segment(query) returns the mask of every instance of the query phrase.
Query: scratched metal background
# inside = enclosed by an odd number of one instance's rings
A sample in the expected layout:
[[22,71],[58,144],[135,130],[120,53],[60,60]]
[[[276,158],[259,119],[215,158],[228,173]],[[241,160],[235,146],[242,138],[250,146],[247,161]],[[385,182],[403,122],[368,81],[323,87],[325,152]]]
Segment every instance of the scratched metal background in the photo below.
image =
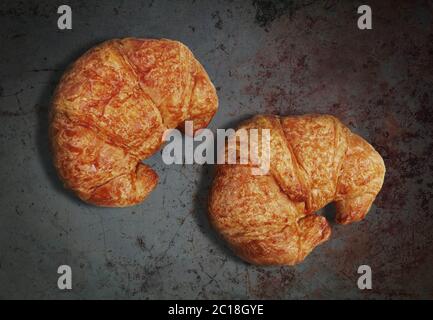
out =
[[[373,11],[373,31],[359,31],[356,26],[358,1],[99,1],[66,1],[73,9],[73,31],[57,30],[57,7],[65,1],[0,1],[0,298],[117,298],[121,299],[288,298],[361,298],[433,298],[433,164],[431,160],[433,152],[433,1],[370,1]],[[212,166],[165,166],[159,153],[147,161],[160,175],[160,185],[142,205],[124,209],[103,209],[83,204],[63,189],[53,169],[47,144],[47,112],[53,88],[67,65],[92,46],[106,39],[127,36],[176,38],[188,45],[207,69],[218,90],[221,107],[210,128],[227,128],[256,113],[297,114],[316,112],[334,114],[373,144],[383,156],[388,169],[384,187],[366,220],[350,226],[334,226],[331,240],[317,248],[303,263],[295,267],[256,267],[243,263],[230,252],[209,227],[206,212],[207,196],[212,176]],[[73,268],[73,291],[64,292],[57,289],[57,266],[68,263]],[[357,287],[357,266],[369,264],[373,271],[373,290],[361,292]],[[332,220],[332,207],[323,212]]]

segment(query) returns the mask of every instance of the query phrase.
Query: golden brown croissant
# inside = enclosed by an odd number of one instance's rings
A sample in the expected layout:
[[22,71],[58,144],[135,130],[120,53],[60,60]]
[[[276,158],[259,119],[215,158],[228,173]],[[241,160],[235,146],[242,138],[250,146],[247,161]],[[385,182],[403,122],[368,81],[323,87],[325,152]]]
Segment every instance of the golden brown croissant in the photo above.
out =
[[206,127],[216,111],[218,103],[216,92],[205,70],[186,46],[176,41],[126,38],[108,41],[90,50],[77,60],[61,79],[54,96],[50,119],[50,134],[55,166],[65,185],[73,190],[82,200],[96,205],[121,207],[136,204],[143,200],[157,184],[158,177],[154,171],[140,161],[155,153],[161,145],[164,131],[169,128],[175,128],[183,125],[184,121],[193,120],[195,130]]
[[251,263],[263,265],[281,264],[291,265],[301,262],[315,247],[329,238],[331,230],[325,218],[313,213],[331,202],[336,202],[336,219],[338,223],[345,224],[363,219],[383,184],[385,169],[383,160],[370,144],[347,128],[336,117],[325,115],[306,115],[289,117],[265,116],[257,116],[244,123],[239,129],[270,129],[270,169],[267,175],[253,175],[251,169],[253,164],[218,165],[210,195],[209,212],[211,222],[240,257]]

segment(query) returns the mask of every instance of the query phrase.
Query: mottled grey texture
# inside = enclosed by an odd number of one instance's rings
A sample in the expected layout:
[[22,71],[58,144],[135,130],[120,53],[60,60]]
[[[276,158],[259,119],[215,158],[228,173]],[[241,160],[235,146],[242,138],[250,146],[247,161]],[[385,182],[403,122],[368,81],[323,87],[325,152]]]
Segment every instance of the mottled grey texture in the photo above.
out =
[[[67,1],[73,11],[73,31],[57,31],[57,7],[64,1],[0,1],[0,161],[0,298],[276,298],[433,298],[433,222],[432,193],[433,113],[433,4],[428,1],[378,1],[373,4],[373,31],[359,31],[356,26],[358,1],[151,1]],[[316,112],[336,115],[353,130],[362,135],[377,148],[384,158],[388,169],[383,189],[365,221],[349,226],[334,226],[330,241],[320,246],[300,265],[293,267],[256,267],[243,263],[226,248],[209,226],[207,218],[207,196],[212,177],[212,166],[165,166],[159,153],[147,161],[160,175],[160,185],[142,205],[124,209],[106,209],[86,205],[62,188],[52,165],[48,147],[47,114],[52,92],[65,67],[90,47],[106,39],[127,36],[177,39],[188,45],[205,67],[218,89],[221,108],[211,124],[211,129],[233,127],[241,120],[258,113],[297,114]],[[68,263],[73,268],[73,291],[63,293],[57,289],[57,266]],[[373,268],[373,291],[360,291],[357,287],[357,266],[367,264]],[[324,212],[332,220],[332,207]]]

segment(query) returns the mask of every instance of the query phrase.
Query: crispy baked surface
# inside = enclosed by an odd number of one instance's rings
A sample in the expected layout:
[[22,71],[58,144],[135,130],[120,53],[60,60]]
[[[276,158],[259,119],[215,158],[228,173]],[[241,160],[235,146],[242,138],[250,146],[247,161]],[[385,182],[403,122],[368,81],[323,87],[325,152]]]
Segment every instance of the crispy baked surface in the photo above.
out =
[[312,115],[284,117],[261,115],[246,121],[237,129],[270,129],[270,147],[271,157],[269,174],[260,176],[252,174],[252,164],[218,165],[215,179],[210,193],[209,214],[212,224],[239,256],[250,263],[262,265],[291,265],[301,262],[315,247],[329,238],[331,231],[329,224],[324,217],[313,213],[331,202],[336,203],[336,222],[343,224],[363,220],[383,184],[385,169],[383,160],[373,147],[359,136],[353,133],[336,118],[328,115]]
[[162,137],[165,130],[183,125],[184,121],[193,120],[195,130],[206,127],[217,110],[218,101],[215,89],[204,69],[186,46],[176,41],[126,38],[107,41],[89,50],[72,65],[63,76],[54,95],[50,117],[50,134],[55,166],[59,175],[66,187],[72,189],[82,200],[96,205],[118,207],[133,205],[142,201],[156,186],[159,177],[154,171],[140,162],[159,149],[162,143]]

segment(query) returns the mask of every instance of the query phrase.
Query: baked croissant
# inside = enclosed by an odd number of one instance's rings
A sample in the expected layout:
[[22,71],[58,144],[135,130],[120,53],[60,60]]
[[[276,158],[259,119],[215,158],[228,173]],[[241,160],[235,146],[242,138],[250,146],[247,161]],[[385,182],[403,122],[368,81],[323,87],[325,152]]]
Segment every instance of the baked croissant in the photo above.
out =
[[163,139],[164,130],[183,126],[184,121],[193,120],[195,131],[207,126],[217,109],[218,101],[215,89],[204,69],[186,46],[177,41],[128,38],[108,41],[91,49],[76,61],[63,76],[54,95],[50,117],[50,134],[55,166],[66,187],[72,189],[82,200],[96,205],[118,207],[133,205],[142,201],[157,184],[158,176],[152,169],[140,162],[160,149]]
[[250,263],[261,265],[291,265],[301,262],[315,247],[329,238],[331,230],[325,218],[313,213],[331,202],[336,203],[336,222],[343,224],[359,221],[364,218],[383,184],[385,169],[384,163],[381,157],[372,146],[359,136],[353,133],[336,118],[328,115],[312,115],[283,117],[262,115],[254,117],[241,125],[239,129],[259,129],[270,129],[270,163],[268,175],[253,175],[251,170],[254,165],[251,161],[247,164],[228,164],[218,165],[210,195],[209,206],[210,221],[239,256]]

